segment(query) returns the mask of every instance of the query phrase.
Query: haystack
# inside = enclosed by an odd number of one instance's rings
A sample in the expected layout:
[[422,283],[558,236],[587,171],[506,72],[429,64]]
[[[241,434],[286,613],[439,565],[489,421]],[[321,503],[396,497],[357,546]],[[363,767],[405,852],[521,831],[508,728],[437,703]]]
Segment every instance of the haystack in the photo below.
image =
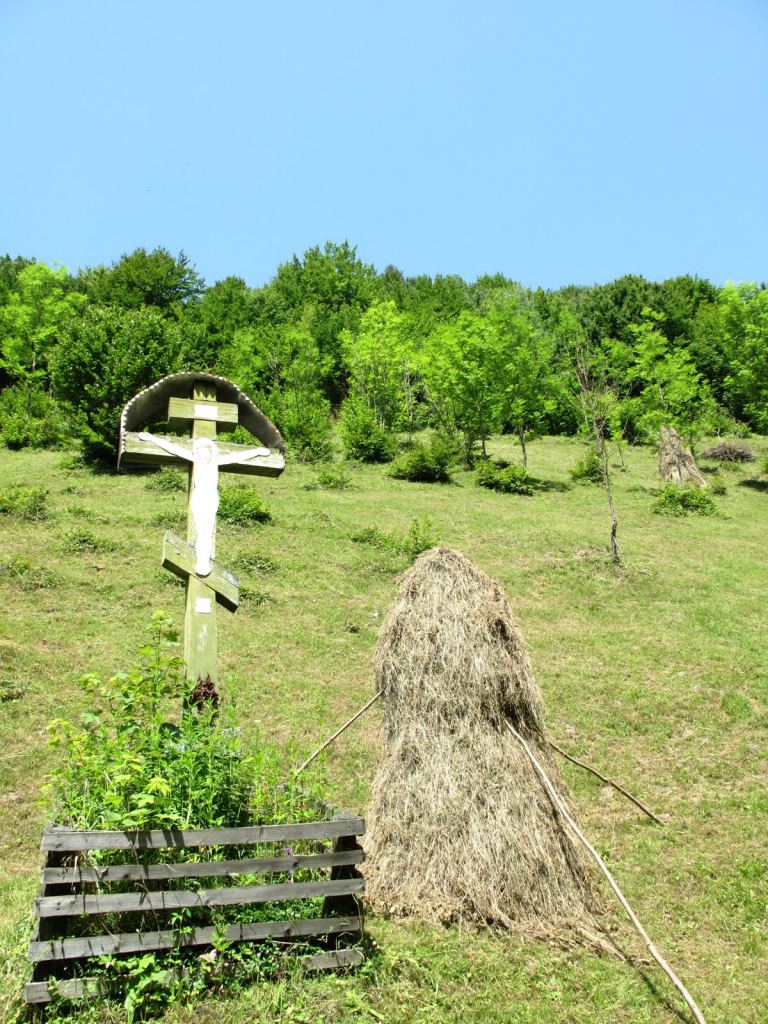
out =
[[662,427],[658,459],[659,474],[663,480],[680,486],[691,485],[697,487],[707,487],[706,480],[698,468],[692,454],[683,444],[682,440],[676,430],[670,427]]
[[561,794],[566,793],[544,739],[542,700],[521,636],[501,588],[460,552],[438,547],[422,554],[403,578],[400,593],[384,620],[376,651],[375,671],[384,706],[384,755],[373,784],[366,845],[366,888],[369,901],[380,911],[430,922],[460,920],[498,924],[543,933],[567,923],[582,923],[597,907],[583,856],[564,829],[520,745],[504,723],[510,722],[524,735]]

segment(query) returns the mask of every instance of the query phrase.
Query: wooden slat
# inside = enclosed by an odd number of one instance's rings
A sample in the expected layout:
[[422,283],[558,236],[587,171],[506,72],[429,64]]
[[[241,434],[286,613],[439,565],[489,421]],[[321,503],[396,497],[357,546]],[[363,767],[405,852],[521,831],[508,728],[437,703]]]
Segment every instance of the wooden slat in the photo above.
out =
[[41,897],[36,899],[36,913],[40,918],[115,913],[173,910],[185,907],[209,907],[271,902],[287,899],[300,899],[349,894],[363,891],[364,881],[360,879],[299,883],[278,883],[269,885],[213,888],[198,891],[182,890],[133,893]]
[[89,850],[147,849],[180,848],[206,846],[230,846],[289,841],[303,839],[333,839],[347,835],[363,835],[365,830],[364,818],[358,817],[338,820],[308,823],[197,830],[179,830],[132,832],[72,830],[55,828],[44,830],[41,845],[43,851],[66,851],[77,852]]
[[168,412],[168,423],[170,428],[174,430],[183,430],[189,427],[190,422],[199,419],[212,421],[216,423],[219,431],[233,431],[238,424],[238,404],[198,399],[190,399],[171,397],[169,401]]
[[[196,555],[194,547],[169,530],[164,534],[162,554],[162,567],[172,572],[185,581],[191,576],[195,576]],[[239,604],[239,580],[237,576],[226,569],[215,560],[211,560],[211,573],[203,579],[205,585],[215,592],[217,601],[231,611],[236,611]]]
[[364,959],[362,951],[356,948],[349,948],[316,953],[303,959],[304,970],[328,970],[355,966],[361,964]]
[[[138,432],[128,431],[123,435],[124,446],[121,461],[128,464],[136,464],[153,466],[174,465],[179,466],[181,459],[160,449],[150,441],[140,440]],[[228,464],[220,467],[220,472],[273,477],[279,476],[285,468],[285,456],[277,452],[268,456],[258,457],[247,462]],[[216,440],[216,446],[221,454],[227,454],[247,451],[249,446]],[[191,451],[192,439],[188,437],[168,436],[170,441]]]
[[[84,957],[136,953],[174,948],[178,946],[198,946],[211,945],[217,930],[211,927],[193,929],[190,933],[176,932],[170,929],[143,933],[129,933],[33,942],[30,944],[28,957],[31,962],[59,961]],[[227,940],[250,942],[268,938],[291,939],[322,935],[345,933],[361,933],[363,920],[358,916],[339,917],[229,925],[224,933]]]
[[25,985],[24,994],[26,1002],[37,1004],[50,1002],[54,998],[71,999],[78,999],[86,997],[98,997],[100,993],[100,983],[98,978],[82,978],[57,981],[53,978],[50,983],[46,981],[31,982]]
[[124,864],[101,867],[76,866],[43,869],[42,882],[76,885],[84,883],[106,883],[120,881],[152,881],[196,877],[218,877],[256,873],[282,872],[357,864],[365,860],[362,849],[322,854],[216,861],[191,862],[164,864]]

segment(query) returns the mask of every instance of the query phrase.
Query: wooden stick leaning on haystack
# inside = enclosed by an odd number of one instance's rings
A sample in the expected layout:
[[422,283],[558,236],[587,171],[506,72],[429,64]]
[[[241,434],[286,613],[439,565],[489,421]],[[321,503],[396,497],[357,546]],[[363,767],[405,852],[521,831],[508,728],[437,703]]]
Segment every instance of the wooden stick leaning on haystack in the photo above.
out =
[[684,447],[682,440],[676,430],[670,427],[662,427],[658,457],[658,465],[660,477],[665,481],[681,486],[689,485],[703,488],[707,487],[707,482],[698,467],[690,450]]

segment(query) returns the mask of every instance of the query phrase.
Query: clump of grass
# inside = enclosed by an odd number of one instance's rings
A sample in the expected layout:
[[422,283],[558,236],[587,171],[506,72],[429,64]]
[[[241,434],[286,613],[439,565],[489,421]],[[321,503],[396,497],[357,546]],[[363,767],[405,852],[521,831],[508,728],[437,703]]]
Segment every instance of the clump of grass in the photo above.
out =
[[273,559],[267,556],[254,552],[246,552],[236,556],[232,561],[233,567],[242,571],[255,573],[261,575],[266,575],[276,573],[279,567],[277,562]]
[[26,521],[41,521],[49,518],[49,511],[47,505],[47,490],[43,487],[27,487],[20,485],[12,485],[11,487],[0,493],[0,514],[11,515]]
[[375,526],[369,527],[352,534],[350,538],[353,542],[366,544],[378,549],[406,555],[410,560],[414,559],[422,552],[437,545],[437,539],[432,535],[430,520],[426,516],[421,519],[415,518],[411,521],[408,531],[404,534],[383,531]]
[[145,484],[145,489],[151,491],[163,493],[168,493],[183,492],[187,490],[187,478],[185,473],[181,470],[171,467],[161,467],[158,472],[152,474],[147,480]]
[[63,551],[70,553],[74,553],[86,551],[91,552],[104,552],[116,550],[117,546],[115,542],[102,538],[96,537],[90,530],[77,528],[65,534],[62,544]]
[[486,461],[478,468],[475,481],[478,486],[504,493],[530,496],[535,492],[525,468],[521,466],[509,465],[500,468],[492,462]]
[[690,514],[697,514],[705,516],[711,516],[717,513],[717,507],[711,495],[702,489],[685,487],[681,488],[674,485],[669,485],[660,491],[659,496],[652,506],[652,512],[656,514],[675,516],[686,516]]
[[241,604],[248,604],[257,607],[261,606],[271,601],[271,597],[269,593],[256,587],[245,581],[241,581],[239,595]]
[[14,556],[4,563],[0,563],[0,578],[6,579],[19,589],[25,591],[54,588],[58,583],[58,576],[48,568],[40,566],[35,568],[26,558],[20,556]]
[[247,486],[225,488],[221,493],[218,511],[219,520],[233,525],[246,526],[255,523],[265,523],[271,521],[272,517],[270,512],[264,505],[258,494],[251,488]]
[[727,494],[727,487],[725,482],[719,474],[716,474],[710,479],[709,484],[711,495],[722,496]]
[[414,482],[445,483],[450,482],[450,468],[455,461],[455,451],[449,441],[439,436],[434,436],[428,446],[418,441],[398,456],[390,467],[389,474],[392,478]]
[[342,465],[329,464],[320,470],[315,479],[302,485],[302,489],[307,491],[320,490],[331,490],[346,491],[356,488],[351,475]]
[[0,704],[8,703],[12,701],[17,700],[24,696],[27,691],[27,686],[4,671],[0,671]]
[[603,482],[602,467],[599,456],[594,450],[590,450],[581,458],[577,461],[570,471],[570,477],[574,482],[599,484]]

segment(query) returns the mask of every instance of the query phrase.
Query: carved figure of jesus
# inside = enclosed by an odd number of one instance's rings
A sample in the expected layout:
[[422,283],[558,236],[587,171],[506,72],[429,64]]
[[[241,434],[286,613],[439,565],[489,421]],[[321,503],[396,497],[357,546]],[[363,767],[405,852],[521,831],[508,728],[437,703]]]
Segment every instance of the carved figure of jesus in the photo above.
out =
[[165,438],[141,431],[138,435],[142,441],[153,443],[171,455],[192,463],[192,468],[189,504],[194,534],[193,543],[196,559],[195,571],[198,576],[204,577],[210,574],[217,512],[219,503],[218,478],[220,466],[245,462],[250,459],[270,455],[269,449],[262,447],[221,454],[214,440],[207,438],[195,438],[192,442],[191,451]]

